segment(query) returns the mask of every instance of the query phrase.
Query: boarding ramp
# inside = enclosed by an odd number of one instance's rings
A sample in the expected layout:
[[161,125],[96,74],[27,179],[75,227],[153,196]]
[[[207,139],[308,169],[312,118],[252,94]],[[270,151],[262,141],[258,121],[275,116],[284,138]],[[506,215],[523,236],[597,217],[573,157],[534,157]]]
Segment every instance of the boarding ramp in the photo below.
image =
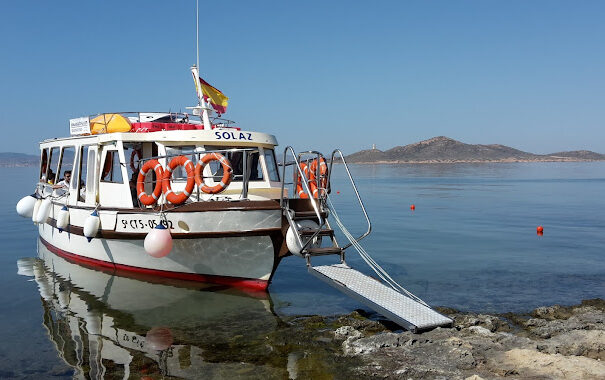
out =
[[345,264],[336,264],[313,267],[308,267],[308,272],[353,298],[361,302],[403,327],[415,333],[442,326],[451,326],[453,321],[437,312],[425,304],[417,301],[350,267]]
[[[321,180],[315,182],[319,196],[313,198],[310,186],[301,165],[303,154],[312,155],[319,162],[322,154],[313,150],[297,155],[291,147],[287,147],[284,151],[282,178],[282,194],[281,207],[293,233],[294,243],[299,249],[292,253],[306,259],[309,273],[378,312],[399,325],[415,333],[438,327],[453,325],[453,320],[434,310],[419,298],[408,291],[391,278],[385,270],[376,263],[358,242],[371,233],[371,223],[349,169],[340,150],[335,150],[330,160],[325,188],[319,185]],[[340,219],[330,198],[330,177],[337,154],[346,172],[367,222],[367,229],[362,235],[355,237],[346,228]],[[286,166],[294,166],[293,181],[288,184],[295,185],[299,181],[300,191],[305,192],[312,207],[312,211],[304,212],[297,212],[290,207],[284,191],[286,174],[285,170]],[[370,277],[348,266],[345,260],[345,249],[354,248],[381,280]],[[339,254],[340,263],[332,265],[312,266],[312,257]],[[342,247],[336,240],[329,216],[350,242]],[[321,242],[321,236],[329,236],[329,247],[318,247],[316,242]],[[301,225],[298,220],[313,220],[316,224],[311,227]],[[289,162],[285,159],[289,152],[293,161]],[[318,170],[314,177],[321,179],[321,174]]]

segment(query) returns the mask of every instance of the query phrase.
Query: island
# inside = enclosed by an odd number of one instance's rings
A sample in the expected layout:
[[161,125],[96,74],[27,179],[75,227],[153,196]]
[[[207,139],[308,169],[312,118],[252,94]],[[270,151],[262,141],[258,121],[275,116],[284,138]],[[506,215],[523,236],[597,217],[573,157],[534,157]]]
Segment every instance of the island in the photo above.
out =
[[344,157],[348,163],[367,164],[431,163],[472,163],[495,162],[562,162],[601,161],[605,160],[605,155],[585,150],[560,152],[542,155],[526,152],[503,145],[495,144],[486,145],[478,144],[467,144],[442,135],[415,143],[402,146],[397,146],[385,151],[374,149],[363,150]]

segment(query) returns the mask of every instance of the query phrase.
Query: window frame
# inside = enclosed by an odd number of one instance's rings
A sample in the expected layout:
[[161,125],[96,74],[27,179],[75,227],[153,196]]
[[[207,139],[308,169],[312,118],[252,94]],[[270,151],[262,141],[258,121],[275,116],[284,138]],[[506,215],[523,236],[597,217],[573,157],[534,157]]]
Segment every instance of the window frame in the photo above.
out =
[[[111,147],[103,149],[102,160],[99,162],[103,164],[100,167],[99,183],[103,183],[120,184],[124,184],[125,182],[124,174],[122,168],[122,163],[120,159],[119,149],[116,147]],[[107,180],[101,175],[103,175],[102,171],[104,170],[107,159],[110,154],[111,156],[111,166],[110,170],[108,174],[112,173],[111,177],[113,177],[113,173],[118,170],[120,177],[120,181],[112,180]],[[117,168],[114,167],[115,161],[117,158]]]
[[76,163],[76,153],[77,153],[75,145],[65,145],[67,146],[62,146],[60,150],[60,156],[57,170],[57,174],[60,175],[61,173],[62,168],[64,167],[63,163],[64,159],[64,153],[66,149],[72,148],[73,150],[74,155],[72,163],[71,176],[70,183],[67,188],[71,188],[71,183],[74,177],[74,171]]

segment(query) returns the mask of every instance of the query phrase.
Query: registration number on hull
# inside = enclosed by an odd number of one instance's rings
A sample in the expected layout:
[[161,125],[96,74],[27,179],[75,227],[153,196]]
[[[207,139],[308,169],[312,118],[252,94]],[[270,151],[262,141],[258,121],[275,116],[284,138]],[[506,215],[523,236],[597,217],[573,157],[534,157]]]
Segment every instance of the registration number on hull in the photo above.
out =
[[131,215],[122,215],[118,214],[117,216],[116,231],[121,232],[139,232],[148,231],[154,228],[160,224],[169,229],[174,229],[173,221],[169,220],[162,220],[159,216]]

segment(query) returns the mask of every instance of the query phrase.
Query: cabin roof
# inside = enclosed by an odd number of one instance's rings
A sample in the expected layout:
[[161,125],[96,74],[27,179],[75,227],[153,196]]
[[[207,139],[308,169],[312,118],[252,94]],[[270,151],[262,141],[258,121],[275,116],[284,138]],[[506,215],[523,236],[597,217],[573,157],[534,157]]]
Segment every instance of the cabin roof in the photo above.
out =
[[232,128],[216,128],[211,130],[182,130],[149,132],[143,133],[127,132],[111,133],[82,136],[73,136],[62,138],[56,138],[43,140],[40,144],[41,148],[56,146],[66,146],[71,145],[77,142],[78,145],[95,144],[102,144],[116,141],[131,142],[159,142],[165,144],[172,143],[177,145],[200,144],[241,147],[254,146],[260,146],[272,148],[278,145],[276,138],[272,135],[263,133],[239,130]]

